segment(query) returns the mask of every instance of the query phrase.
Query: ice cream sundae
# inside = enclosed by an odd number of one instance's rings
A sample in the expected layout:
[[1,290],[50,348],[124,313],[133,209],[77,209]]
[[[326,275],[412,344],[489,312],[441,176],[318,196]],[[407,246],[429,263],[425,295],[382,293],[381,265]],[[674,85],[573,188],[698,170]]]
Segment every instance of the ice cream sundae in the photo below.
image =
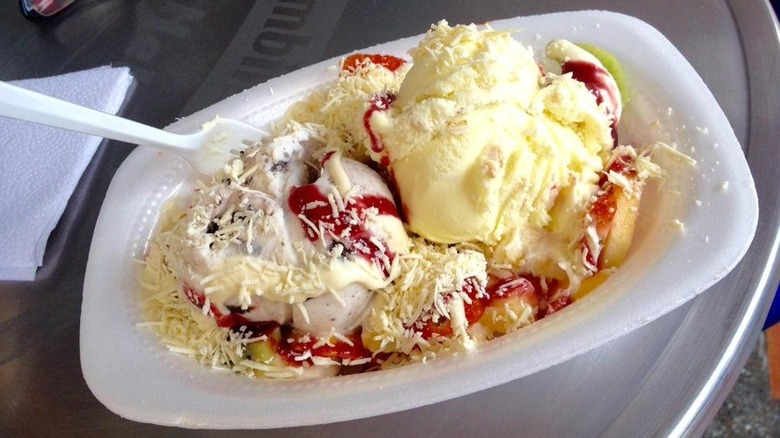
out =
[[543,59],[512,37],[512,33],[474,25],[451,26],[443,21],[433,26],[406,60],[389,55],[355,54],[343,59],[336,79],[293,105],[275,126],[273,136],[241,151],[215,175],[172,207],[153,237],[143,271],[146,314],[168,347],[211,366],[247,375],[273,378],[310,377],[377,370],[468,350],[555,313],[591,291],[622,263],[629,249],[645,180],[662,174],[649,157],[650,147],[620,144],[617,133],[623,109],[622,87],[598,55],[564,39],[549,42]]

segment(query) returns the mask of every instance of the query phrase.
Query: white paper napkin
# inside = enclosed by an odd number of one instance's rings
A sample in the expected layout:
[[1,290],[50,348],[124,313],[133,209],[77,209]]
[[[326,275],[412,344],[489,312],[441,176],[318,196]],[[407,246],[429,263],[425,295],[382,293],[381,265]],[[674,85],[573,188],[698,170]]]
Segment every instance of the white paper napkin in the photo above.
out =
[[[58,222],[81,176],[101,142],[102,138],[0,117],[0,218],[0,280],[33,280],[38,266],[42,265],[43,257],[49,235]],[[46,78],[15,81],[15,85],[115,115],[125,98],[133,79],[127,67],[117,68],[107,66]]]

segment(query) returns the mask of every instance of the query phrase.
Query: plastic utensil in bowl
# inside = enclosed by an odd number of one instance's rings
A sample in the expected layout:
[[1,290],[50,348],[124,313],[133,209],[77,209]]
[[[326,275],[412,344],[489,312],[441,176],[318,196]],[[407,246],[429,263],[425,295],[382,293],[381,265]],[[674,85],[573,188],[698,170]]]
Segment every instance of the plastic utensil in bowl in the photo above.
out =
[[176,134],[41,94],[0,81],[0,115],[45,125],[151,147],[172,152],[186,158],[199,172],[209,175],[220,169],[230,156],[233,149],[239,149],[246,142],[256,142],[266,135],[264,131],[237,120],[216,117],[202,125],[201,129],[189,134]]

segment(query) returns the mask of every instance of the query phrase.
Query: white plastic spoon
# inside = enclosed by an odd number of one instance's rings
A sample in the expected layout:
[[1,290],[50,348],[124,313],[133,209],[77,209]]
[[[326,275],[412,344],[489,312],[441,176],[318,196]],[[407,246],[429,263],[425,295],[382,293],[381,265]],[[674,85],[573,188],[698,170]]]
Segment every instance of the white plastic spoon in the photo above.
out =
[[231,150],[241,150],[247,142],[253,143],[258,141],[267,134],[261,130],[239,121],[217,117],[203,125],[201,130],[188,134],[175,134],[119,117],[44,95],[0,81],[0,116],[8,117],[135,144],[144,145],[175,153],[185,158],[200,172],[209,175],[220,169],[231,156]]

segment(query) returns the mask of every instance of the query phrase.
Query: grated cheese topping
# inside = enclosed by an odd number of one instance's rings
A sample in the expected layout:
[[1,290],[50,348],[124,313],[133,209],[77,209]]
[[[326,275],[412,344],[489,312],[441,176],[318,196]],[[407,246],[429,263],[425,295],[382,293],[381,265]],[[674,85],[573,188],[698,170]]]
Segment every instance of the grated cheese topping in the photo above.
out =
[[[443,352],[466,351],[475,348],[475,340],[468,332],[463,309],[463,299],[460,294],[467,279],[473,278],[483,287],[487,280],[487,262],[484,253],[466,247],[435,244],[416,238],[409,254],[402,257],[400,263],[400,274],[394,282],[380,291],[370,315],[364,326],[363,340],[374,351],[381,352],[402,353],[410,356],[411,360],[419,360],[423,357],[431,358]],[[445,319],[451,322],[454,336],[424,339],[420,327],[428,321],[438,322]]]
[[[315,90],[303,100],[292,105],[286,113],[284,121],[293,120],[300,123],[310,123],[324,126],[323,138],[329,147],[340,151],[346,156],[352,157],[359,161],[367,162],[371,144],[370,139],[364,127],[363,116],[370,106],[370,100],[374,95],[397,92],[408,69],[406,65],[393,71],[369,62],[364,62],[356,68],[355,73],[340,72],[337,81]],[[277,134],[284,130],[284,122],[275,129]]]

